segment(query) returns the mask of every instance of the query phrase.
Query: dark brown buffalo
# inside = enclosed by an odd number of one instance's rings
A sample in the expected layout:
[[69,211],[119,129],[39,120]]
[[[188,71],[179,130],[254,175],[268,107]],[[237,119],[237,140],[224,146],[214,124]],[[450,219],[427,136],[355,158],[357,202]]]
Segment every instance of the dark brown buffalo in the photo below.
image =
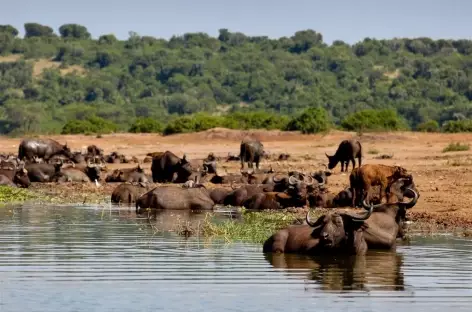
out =
[[31,183],[28,174],[27,170],[22,166],[19,168],[6,168],[4,167],[0,168],[0,175],[1,179],[0,181],[0,185],[8,185],[14,187],[18,187],[27,188],[29,187]]
[[327,190],[323,190],[318,193],[314,198],[314,203],[310,203],[310,207],[328,208],[347,207],[351,205],[352,201],[352,190],[348,187],[336,194],[329,193]]
[[396,245],[396,239],[403,237],[406,217],[406,211],[414,206],[418,199],[418,195],[413,189],[406,189],[406,192],[414,194],[413,198],[409,203],[401,202],[373,205],[369,205],[363,200],[363,207],[369,211],[365,217],[352,219],[349,214],[336,212],[327,214],[322,216],[314,223],[310,221],[308,212],[306,218],[306,225],[293,225],[279,231],[268,239],[264,245],[264,252],[301,253],[317,253],[325,247],[345,249],[353,251],[351,247],[358,247],[358,244],[343,246],[346,241],[346,235],[352,238],[359,234],[363,235],[358,237],[369,249],[393,249]]
[[361,216],[354,215],[347,213],[340,213],[336,212],[323,215],[314,223],[311,223],[307,214],[307,225],[293,225],[278,231],[265,241],[263,245],[263,252],[286,253],[303,253],[315,255],[334,253],[353,254],[364,254],[367,250],[367,244],[364,238],[365,222],[372,214],[373,207],[370,207],[366,214]]
[[[379,164],[367,164],[353,169],[350,175],[350,186],[353,192],[352,206],[355,207],[359,205],[364,199],[370,200],[371,191],[370,191],[373,186],[379,186],[379,199],[382,200],[384,193],[389,191],[392,183],[401,178],[413,179],[412,177],[405,168],[398,166],[391,166]],[[387,196],[389,196],[388,192]]]
[[107,163],[127,163],[126,156],[115,151],[113,152],[112,152],[108,155],[104,156],[104,161]]
[[241,169],[245,168],[244,167],[244,162],[247,162],[249,168],[253,168],[253,164],[255,163],[258,170],[260,161],[260,160],[264,153],[264,147],[262,143],[258,140],[250,137],[245,137],[242,141],[240,145],[240,153]]
[[185,153],[182,158],[180,158],[170,151],[166,151],[161,155],[153,158],[151,168],[153,181],[159,183],[173,182],[174,183],[185,183],[194,170],[190,164],[187,160]]
[[105,182],[123,182],[148,183],[152,182],[150,177],[146,175],[140,165],[136,166],[138,167],[133,168],[115,169],[106,177]]
[[229,152],[227,157],[226,158],[226,162],[233,161],[240,161],[240,159],[241,159],[239,155],[236,155],[232,154]]
[[208,180],[208,182],[215,184],[228,184],[235,183],[248,184],[248,176],[246,173],[245,175],[241,174],[235,174],[233,173],[225,175],[220,175],[219,171]]
[[136,214],[142,214],[148,207],[152,210],[168,209],[175,210],[209,210],[213,209],[214,203],[212,199],[210,198],[209,193],[205,188],[185,188],[169,186],[164,186],[155,188],[139,197],[136,202]]
[[60,162],[55,164],[37,163],[30,163],[25,165],[25,169],[27,170],[28,176],[31,182],[51,182],[51,180],[60,170],[63,164]]
[[100,181],[101,179],[100,175],[101,171],[101,166],[94,164],[90,163],[82,169],[78,167],[70,167],[64,168],[64,165],[60,170],[60,171],[55,173],[55,175],[50,179],[54,182],[91,182]]
[[149,191],[150,185],[146,183],[122,183],[116,187],[113,191],[111,195],[111,202],[116,204],[122,203],[126,204],[135,203],[138,198],[147,191]]
[[18,157],[21,161],[25,159],[30,162],[33,162],[34,157],[42,158],[45,161],[49,160],[52,156],[57,155],[63,155],[69,159],[73,156],[67,144],[63,145],[56,141],[51,139],[42,139],[28,138],[21,141],[19,147],[18,153]]
[[215,204],[223,205],[224,203],[225,198],[231,193],[231,190],[223,188],[215,188],[210,191],[209,195]]
[[93,156],[103,156],[103,149],[100,148],[95,145],[91,145],[87,146],[87,154]]
[[339,145],[337,151],[332,157],[325,153],[329,161],[328,166],[329,170],[335,168],[339,161],[341,164],[341,172],[348,171],[349,162],[352,161],[352,167],[355,168],[355,158],[357,158],[359,167],[362,165],[362,147],[360,142],[356,140],[343,140]]

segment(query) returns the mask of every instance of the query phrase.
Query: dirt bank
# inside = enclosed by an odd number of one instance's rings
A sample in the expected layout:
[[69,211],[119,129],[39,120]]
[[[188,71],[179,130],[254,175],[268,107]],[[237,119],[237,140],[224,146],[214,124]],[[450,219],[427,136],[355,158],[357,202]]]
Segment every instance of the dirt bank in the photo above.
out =
[[[77,135],[49,136],[61,142],[66,142],[73,150],[80,150],[90,144],[95,144],[103,148],[106,153],[116,151],[143,159],[147,152],[170,150],[179,155],[186,153],[188,158],[203,158],[210,152],[223,157],[230,153],[238,153],[240,140],[246,135],[253,135],[262,140],[267,151],[275,154],[288,152],[292,156],[288,161],[278,162],[273,160],[262,162],[262,168],[272,165],[275,170],[299,169],[306,170],[321,169],[326,160],[325,152],[332,155],[342,139],[357,138],[362,142],[364,153],[363,163],[397,164],[405,167],[412,172],[421,195],[417,205],[411,210],[410,215],[413,220],[423,221],[443,227],[467,226],[472,225],[472,151],[450,152],[444,153],[442,149],[452,142],[472,143],[472,134],[430,134],[406,132],[366,134],[360,137],[353,133],[336,131],[321,135],[302,135],[296,132],[264,131],[242,131],[222,129],[212,129],[201,133],[184,134],[165,137],[153,134],[124,134],[104,135],[101,139],[94,136]],[[115,185],[102,184],[98,189],[94,184],[86,185],[74,184],[60,185],[46,184],[33,186],[32,190],[59,197],[66,202],[102,202],[107,201]],[[348,175],[341,174],[339,165],[329,179],[330,191],[336,192],[348,185]],[[0,137],[2,152],[11,152],[16,153],[20,139]],[[239,172],[239,164],[235,162],[223,163],[219,165],[228,172]],[[136,166],[133,164],[108,165],[111,168]],[[150,163],[142,164],[150,173]],[[381,159],[383,155],[394,156],[390,159]]]

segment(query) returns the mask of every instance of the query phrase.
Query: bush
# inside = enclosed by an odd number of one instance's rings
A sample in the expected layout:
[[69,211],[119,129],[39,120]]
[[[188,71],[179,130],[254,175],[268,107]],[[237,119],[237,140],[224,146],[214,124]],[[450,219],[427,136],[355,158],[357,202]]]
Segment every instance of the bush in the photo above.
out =
[[224,122],[223,126],[228,128],[235,129],[268,129],[266,130],[282,129],[286,128],[289,121],[289,117],[280,115],[273,114],[261,111],[255,112],[237,112],[226,116]]
[[348,115],[341,123],[341,127],[346,130],[351,131],[363,132],[364,131],[395,131],[407,129],[407,126],[404,120],[400,118],[395,110],[388,109],[382,110],[367,109]]
[[472,132],[472,120],[470,119],[465,119],[463,120],[451,120],[444,123],[442,127],[442,131],[444,132],[451,133],[468,132]]
[[466,151],[470,149],[470,146],[467,144],[462,144],[459,142],[455,142],[457,143],[451,143],[443,149],[442,153],[449,152],[462,151]]
[[439,130],[439,125],[437,121],[433,120],[428,120],[430,121],[427,121],[417,125],[417,131],[424,132],[438,132]]
[[115,132],[117,131],[117,125],[112,122],[96,116],[93,116],[83,120],[71,120],[66,123],[63,128],[61,134],[80,134],[101,133],[105,134]]
[[129,129],[129,132],[136,133],[161,133],[163,130],[163,125],[159,122],[151,118],[137,118],[134,123],[133,123]]
[[315,133],[327,131],[332,125],[331,120],[326,110],[320,107],[314,107],[305,110],[301,115],[292,119],[287,125],[285,129],[289,131],[300,131],[305,134]]

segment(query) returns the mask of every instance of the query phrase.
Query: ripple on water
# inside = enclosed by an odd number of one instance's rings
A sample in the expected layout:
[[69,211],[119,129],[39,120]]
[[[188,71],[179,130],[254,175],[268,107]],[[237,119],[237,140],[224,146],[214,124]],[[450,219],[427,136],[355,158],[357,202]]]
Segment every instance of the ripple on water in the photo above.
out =
[[[23,207],[0,213],[0,307],[6,311],[118,311],[162,309],[170,311],[206,311],[210,310],[257,311],[269,309],[307,311],[315,309],[339,311],[348,308],[358,311],[398,311],[407,309],[437,311],[449,308],[456,311],[469,310],[472,299],[472,242],[466,239],[444,238],[438,240],[414,239],[410,245],[397,247],[397,252],[371,252],[365,257],[317,258],[297,255],[263,255],[260,245],[240,243],[226,244],[220,241],[207,241],[197,238],[185,239],[169,234],[153,234],[143,220],[137,220],[130,209],[116,209],[104,214],[102,208],[48,207]],[[162,216],[159,222],[170,222],[179,213]],[[157,224],[164,229],[167,224]]]

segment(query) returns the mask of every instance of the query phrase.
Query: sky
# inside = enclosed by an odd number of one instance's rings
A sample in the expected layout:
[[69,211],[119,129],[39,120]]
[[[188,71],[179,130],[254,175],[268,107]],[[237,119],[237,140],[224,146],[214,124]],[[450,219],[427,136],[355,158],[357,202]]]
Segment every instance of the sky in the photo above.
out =
[[86,26],[94,38],[104,34],[112,33],[120,39],[127,39],[131,30],[142,36],[151,36],[168,39],[174,35],[181,35],[188,32],[204,32],[217,37],[218,29],[225,28],[232,32],[241,32],[248,35],[276,38],[285,36],[289,37],[299,30],[312,29],[322,34],[325,42],[329,44],[336,39],[352,44],[367,37],[379,39],[388,39],[396,37],[429,37],[435,39],[471,39],[472,20],[469,16],[472,9],[472,1],[464,0],[301,0],[241,0],[237,1],[219,0],[131,0],[18,0],[14,1],[3,1],[0,13],[0,24],[10,24],[20,30],[20,36],[24,34],[23,23],[34,22],[50,26],[58,33],[59,26],[68,23],[76,23]]

